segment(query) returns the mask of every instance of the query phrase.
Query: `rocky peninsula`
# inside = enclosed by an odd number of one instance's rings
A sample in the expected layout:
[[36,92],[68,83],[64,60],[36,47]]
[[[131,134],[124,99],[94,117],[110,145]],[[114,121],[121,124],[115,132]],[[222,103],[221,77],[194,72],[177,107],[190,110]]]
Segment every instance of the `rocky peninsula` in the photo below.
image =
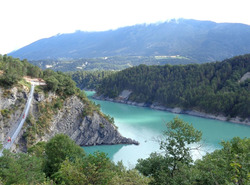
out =
[[[38,121],[39,117],[44,116],[45,119],[47,115],[43,115],[38,111],[46,104],[50,104],[59,96],[53,93],[44,94],[44,92],[35,92],[32,104],[29,113],[29,119],[36,124],[33,128],[42,130],[42,134],[34,134],[33,139],[33,144],[34,144],[40,141],[47,141],[55,135],[59,133],[63,133],[67,135],[76,142],[79,146],[105,145],[122,144],[133,144],[138,145],[138,142],[129,138],[124,137],[120,134],[115,125],[111,123],[103,116],[96,112],[91,115],[84,115],[84,110],[90,108],[80,99],[74,95],[65,99],[61,108],[56,111],[49,120],[49,124],[44,128],[40,128]],[[16,123],[20,116],[25,105],[29,91],[28,87],[22,86],[24,87],[14,87],[7,90],[0,87],[0,108],[1,112],[0,117],[0,141],[3,142],[11,133],[16,127]],[[30,123],[25,123],[16,141],[11,149],[13,151],[18,151],[27,152],[27,135],[29,135],[31,126]]]

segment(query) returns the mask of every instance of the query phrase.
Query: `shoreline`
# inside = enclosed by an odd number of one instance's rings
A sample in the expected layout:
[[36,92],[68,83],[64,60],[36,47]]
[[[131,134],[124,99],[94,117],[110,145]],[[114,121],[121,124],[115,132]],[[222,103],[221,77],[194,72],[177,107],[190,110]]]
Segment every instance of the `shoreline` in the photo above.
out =
[[228,118],[222,115],[215,115],[197,111],[195,110],[184,110],[180,108],[176,107],[177,108],[170,108],[162,106],[156,103],[150,104],[133,102],[122,99],[114,99],[101,96],[95,96],[95,95],[91,97],[94,99],[100,100],[113,102],[118,103],[126,104],[141,107],[147,107],[156,110],[167,111],[172,113],[181,114],[185,114],[193,116],[205,118],[210,119],[215,119],[215,120],[231,122],[231,123],[245,125],[250,126],[250,121],[249,119],[245,119],[244,121],[241,121],[242,119],[239,117],[232,118],[228,119]]

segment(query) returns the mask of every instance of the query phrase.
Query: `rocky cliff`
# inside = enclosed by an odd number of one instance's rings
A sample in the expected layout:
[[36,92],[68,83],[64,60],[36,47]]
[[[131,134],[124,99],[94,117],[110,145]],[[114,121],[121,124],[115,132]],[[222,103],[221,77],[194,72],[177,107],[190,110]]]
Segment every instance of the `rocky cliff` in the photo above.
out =
[[[76,96],[69,97],[62,102],[62,106],[53,111],[46,107],[47,106],[54,103],[58,99],[57,95],[50,93],[46,95],[42,92],[36,92],[29,112],[29,117],[12,149],[15,151],[26,151],[27,147],[40,141],[46,141],[58,133],[64,133],[74,140],[78,145],[85,146],[108,144],[106,145],[115,144],[138,144],[138,142],[120,135],[115,125],[112,124],[99,113],[94,111],[91,115],[84,116],[84,110],[90,108],[81,99]],[[28,89],[14,87],[14,88],[7,90],[0,88],[0,108],[1,112],[0,117],[0,132],[1,130],[0,140],[3,141],[8,137],[15,128],[16,123],[23,110],[28,94]],[[46,112],[41,111],[41,106],[45,111]]]
[[20,90],[20,87],[16,87],[9,89],[5,89],[0,87],[0,141],[1,143],[8,139],[6,138],[15,132],[13,131],[17,128],[18,124],[18,120],[20,117],[24,108],[29,90],[29,89],[25,87]]

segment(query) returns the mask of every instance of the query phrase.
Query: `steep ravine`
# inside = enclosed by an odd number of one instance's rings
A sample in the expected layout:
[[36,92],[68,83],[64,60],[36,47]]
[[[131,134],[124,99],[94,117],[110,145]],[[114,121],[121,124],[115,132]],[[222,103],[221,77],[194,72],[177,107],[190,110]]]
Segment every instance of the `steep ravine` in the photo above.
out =
[[[55,135],[59,133],[63,133],[67,135],[75,141],[78,145],[82,146],[86,146],[106,144],[108,145],[115,144],[138,144],[138,142],[134,140],[121,136],[116,127],[103,117],[96,112],[93,112],[93,115],[83,116],[84,109],[89,108],[76,96],[71,96],[66,99],[63,104],[62,108],[57,110],[55,115],[53,114],[47,127],[48,128],[43,128],[42,134],[34,134],[33,143],[36,143],[40,141],[47,141]],[[14,124],[18,118],[22,111],[23,107],[22,105],[25,105],[27,95],[28,95],[28,90],[25,91],[15,90],[15,87],[8,91],[8,96],[4,95],[6,91],[0,88],[0,109],[10,109],[17,104],[17,100],[24,99],[21,105],[19,102],[18,108],[5,118],[1,114],[0,117],[1,141],[7,138],[10,131],[14,126]],[[39,93],[34,93],[34,98],[30,109],[29,116],[34,120],[35,124],[41,115],[38,110],[39,104],[49,103],[53,101],[53,99],[57,98],[57,95],[50,93],[46,96],[41,92]],[[27,135],[29,127],[31,127],[27,122],[19,135],[17,140],[12,148],[13,151],[27,151]],[[38,125],[35,125],[34,128],[37,129]],[[15,102],[14,99],[17,99]]]

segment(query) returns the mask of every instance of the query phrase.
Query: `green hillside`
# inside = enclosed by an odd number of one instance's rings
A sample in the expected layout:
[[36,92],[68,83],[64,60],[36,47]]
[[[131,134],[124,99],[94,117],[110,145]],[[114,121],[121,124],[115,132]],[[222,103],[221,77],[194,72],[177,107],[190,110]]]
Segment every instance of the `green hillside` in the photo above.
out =
[[224,116],[233,117],[239,116],[243,118],[250,117],[250,79],[247,79],[241,82],[240,81],[243,75],[250,71],[250,54],[236,57],[220,62],[201,64],[195,64],[174,66],[170,65],[160,66],[150,66],[142,65],[124,70],[111,75],[103,80],[97,90],[97,94],[112,98],[116,97],[124,90],[130,90],[132,93],[129,98],[130,101],[140,102],[144,102],[148,104],[157,103],[167,107],[178,107],[189,110],[196,110],[208,113],[217,114],[223,114]]

